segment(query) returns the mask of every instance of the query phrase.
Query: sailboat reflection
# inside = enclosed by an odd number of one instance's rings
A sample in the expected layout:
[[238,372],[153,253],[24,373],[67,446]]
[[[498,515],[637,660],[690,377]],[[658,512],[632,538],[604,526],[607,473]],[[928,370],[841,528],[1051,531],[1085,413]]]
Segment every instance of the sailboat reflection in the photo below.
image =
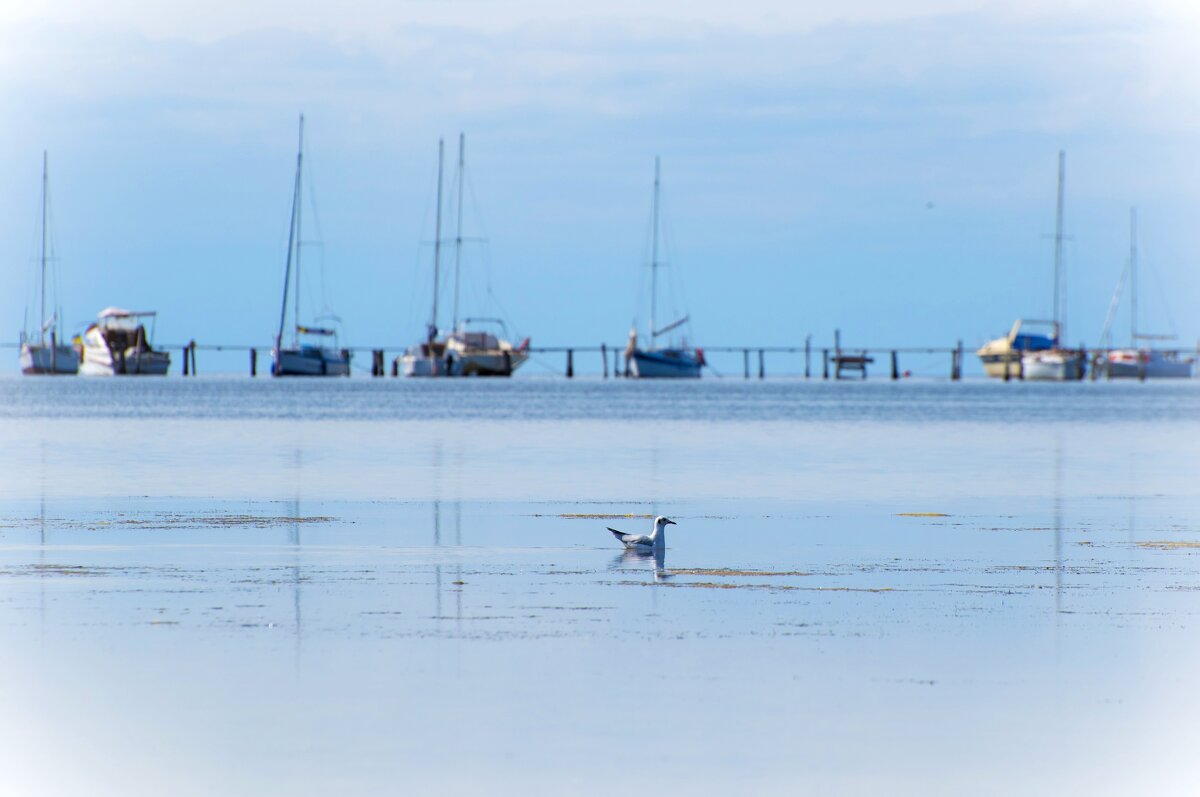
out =
[[1054,501],[1053,505],[1054,517],[1054,539],[1055,607],[1056,617],[1061,618],[1062,608],[1064,563],[1063,556],[1063,490],[1062,486],[1064,469],[1063,451],[1061,438],[1055,440],[1054,457]]
[[[462,569],[461,563],[455,565],[452,591],[455,597],[455,619],[461,624],[463,610]],[[434,567],[435,579],[435,616],[443,619],[442,604],[443,588],[442,569],[443,565],[439,557]],[[442,535],[442,501],[434,499],[433,504],[433,522],[434,546],[439,548],[443,546]],[[462,520],[461,501],[453,501],[454,547],[462,547]]]
[[650,549],[626,548],[612,561],[610,567],[617,570],[626,569],[632,569],[639,570],[645,568],[651,569],[654,575],[654,580],[660,582],[669,579],[674,575],[665,569],[665,558],[666,548],[661,546]]

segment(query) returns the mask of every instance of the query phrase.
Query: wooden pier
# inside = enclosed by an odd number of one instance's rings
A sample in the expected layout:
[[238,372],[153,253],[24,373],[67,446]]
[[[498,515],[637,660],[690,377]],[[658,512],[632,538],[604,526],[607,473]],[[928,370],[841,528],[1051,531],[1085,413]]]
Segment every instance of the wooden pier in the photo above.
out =
[[[961,379],[963,351],[961,341],[950,347],[867,347],[848,349],[841,346],[840,335],[836,334],[833,347],[814,348],[811,335],[807,336],[802,346],[703,346],[705,354],[741,355],[741,376],[744,380],[768,378],[768,359],[784,356],[802,357],[803,371],[786,371],[785,375],[813,378],[813,355],[819,352],[821,359],[820,380],[868,377],[868,367],[881,357],[890,362],[890,379],[898,380],[909,374],[900,370],[900,355],[948,356],[950,361],[948,372],[952,380]],[[544,369],[554,371],[548,359],[562,356],[561,374],[568,378],[575,378],[581,357],[594,356],[601,379],[629,377],[628,365],[623,360],[623,346],[601,343],[594,345],[559,346],[535,346],[529,348],[530,355],[542,355],[537,361]],[[186,344],[162,347],[180,351],[182,355],[181,375],[194,377],[197,373],[197,352],[247,352],[250,377],[259,376],[259,353],[271,347],[231,344],[203,344],[191,341]],[[376,378],[400,375],[393,358],[409,347],[402,345],[352,347],[348,349],[356,355],[354,362],[361,363],[365,359],[368,365],[358,367]],[[710,365],[709,370],[719,378],[728,378],[734,374],[722,372]]]
[[[783,371],[780,375],[813,379],[813,355],[820,354],[820,380],[868,379],[868,367],[880,361],[888,363],[890,380],[895,381],[913,375],[901,368],[901,357],[920,357],[925,364],[931,357],[944,358],[948,366],[944,372],[952,382],[961,380],[966,352],[962,341],[943,347],[885,347],[873,346],[846,348],[842,346],[840,330],[835,330],[832,347],[813,346],[813,335],[806,335],[803,345],[781,346],[704,346],[705,354],[740,356],[741,379],[767,379],[769,361],[802,359],[803,369]],[[623,359],[624,345],[602,343],[594,345],[557,346],[537,346],[527,349],[543,369],[555,373],[554,358],[562,357],[563,369],[556,371],[568,378],[575,378],[582,357],[594,356],[598,374],[603,379],[629,377],[628,363]],[[179,374],[194,377],[198,374],[198,352],[242,352],[246,354],[251,378],[259,376],[259,352],[271,352],[271,347],[239,344],[204,344],[193,340],[186,343],[158,346],[160,350],[181,352]],[[399,377],[395,356],[406,350],[408,345],[349,347],[357,357],[358,370],[368,372],[374,378]],[[1094,366],[1108,354],[1108,349],[1093,349],[1089,363],[1092,380],[1109,378]],[[720,369],[710,362],[707,367],[715,378],[731,378],[737,373],[724,370],[730,363],[726,359]],[[1024,375],[1018,358],[1002,381],[1021,381]],[[1200,348],[1163,350],[1185,357],[1194,357],[1200,366]],[[18,349],[19,343],[0,342],[0,349]],[[921,376],[937,375],[937,371],[924,369]],[[1193,377],[1200,377],[1199,367]]]

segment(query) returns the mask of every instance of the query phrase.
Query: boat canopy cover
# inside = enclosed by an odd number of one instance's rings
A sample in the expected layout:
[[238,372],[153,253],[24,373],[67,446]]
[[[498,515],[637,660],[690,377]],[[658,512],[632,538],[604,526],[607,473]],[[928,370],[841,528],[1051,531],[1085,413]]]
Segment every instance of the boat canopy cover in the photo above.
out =
[[122,318],[145,317],[156,316],[156,311],[131,311],[113,306],[110,306],[103,309],[97,316],[102,319],[111,318]]
[[456,332],[451,337],[459,342],[467,348],[488,349],[494,349],[499,348],[499,341],[495,335],[485,332],[470,331],[468,332]]
[[1047,335],[1040,334],[1021,333],[1015,336],[1011,345],[1014,350],[1025,351],[1040,351],[1050,349],[1055,346],[1055,342],[1053,338]]

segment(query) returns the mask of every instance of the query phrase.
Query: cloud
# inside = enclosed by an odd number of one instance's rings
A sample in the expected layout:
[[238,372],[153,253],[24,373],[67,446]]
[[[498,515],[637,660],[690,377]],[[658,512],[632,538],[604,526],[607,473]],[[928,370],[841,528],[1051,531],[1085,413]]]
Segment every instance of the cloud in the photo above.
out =
[[[220,34],[208,39],[187,33],[190,17],[151,14],[138,25],[118,24],[119,14],[137,4],[117,4],[114,17],[95,6],[75,22],[27,21],[6,27],[0,96],[34,109],[68,108],[79,119],[117,107],[122,115],[143,114],[154,124],[226,131],[263,114],[319,107],[346,117],[391,118],[399,126],[424,118],[498,118],[517,115],[609,118],[682,115],[690,119],[801,122],[862,132],[948,126],[960,135],[979,136],[1008,132],[1120,127],[1178,133],[1194,127],[1200,89],[1192,26],[1151,14],[1078,13],[942,10],[958,4],[934,4],[902,18],[889,17],[883,4],[859,4],[840,19],[803,10],[780,13],[776,30],[730,24],[723,6],[684,12],[681,5],[655,9],[655,17],[636,17],[619,3],[602,16],[537,15],[541,4],[517,5],[502,27],[493,3],[405,4],[399,13],[367,3],[333,17],[303,5],[289,25],[272,24],[271,4],[240,16],[221,6],[200,29]],[[770,4],[751,4],[746,20],[772,16]]]

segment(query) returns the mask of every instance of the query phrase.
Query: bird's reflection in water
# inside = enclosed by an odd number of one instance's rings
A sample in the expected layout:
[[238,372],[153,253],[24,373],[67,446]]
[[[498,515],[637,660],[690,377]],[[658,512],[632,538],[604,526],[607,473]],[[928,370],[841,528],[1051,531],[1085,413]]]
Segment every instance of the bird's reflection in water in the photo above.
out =
[[652,549],[630,547],[623,550],[619,555],[615,557],[610,566],[613,570],[630,569],[640,570],[644,568],[652,570],[655,581],[665,581],[673,576],[665,567],[665,547],[656,547]]

